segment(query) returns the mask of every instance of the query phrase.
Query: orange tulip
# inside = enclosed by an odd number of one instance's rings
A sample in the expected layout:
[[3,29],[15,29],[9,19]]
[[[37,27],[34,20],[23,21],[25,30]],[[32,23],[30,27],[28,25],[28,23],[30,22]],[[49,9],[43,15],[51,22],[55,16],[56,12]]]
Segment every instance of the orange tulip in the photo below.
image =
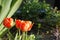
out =
[[16,27],[25,32],[28,31],[30,31],[33,25],[34,24],[30,21],[26,21],[20,20],[16,20]]
[[22,31],[30,31],[33,25],[31,21],[25,21],[25,22],[22,26]]
[[5,18],[3,21],[3,25],[8,28],[11,28],[13,25],[13,19],[11,18]]

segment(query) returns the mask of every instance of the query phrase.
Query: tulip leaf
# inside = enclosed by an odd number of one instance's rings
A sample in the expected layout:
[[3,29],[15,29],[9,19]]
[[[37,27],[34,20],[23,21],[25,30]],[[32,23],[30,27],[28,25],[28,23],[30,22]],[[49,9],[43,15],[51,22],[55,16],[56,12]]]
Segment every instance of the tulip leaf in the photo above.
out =
[[14,5],[10,11],[7,17],[11,17],[17,10],[21,4],[22,2],[22,0],[18,0]]
[[0,32],[4,27],[4,25],[2,23],[0,26]]
[[0,0],[0,6],[2,1],[3,0]]
[[4,29],[0,31],[0,37],[1,37],[6,33],[8,29],[6,28],[4,28]]
[[[1,10],[0,17],[0,29],[1,27],[0,32],[0,37],[1,37],[6,33],[8,29],[6,27],[5,29],[2,23],[3,19],[6,17],[11,17],[17,10],[22,2],[22,0],[16,0],[18,1],[14,0],[12,3],[12,0],[2,0],[2,2],[1,3],[2,9],[0,9]],[[0,0],[0,1],[1,1],[1,0]]]
[[1,4],[2,0],[0,0],[0,13],[2,8]]
[[2,5],[1,3],[2,7],[2,8],[0,16],[0,24],[1,24],[3,20],[7,15],[10,9],[10,7],[12,0],[2,0]]
[[17,32],[15,37],[14,40],[17,40],[18,38],[18,32]]
[[7,35],[9,39],[10,40],[14,40],[14,37],[13,36],[9,31]]
[[0,4],[0,14],[1,12],[2,6]]
[[11,7],[12,8],[16,2],[18,0],[12,0]]

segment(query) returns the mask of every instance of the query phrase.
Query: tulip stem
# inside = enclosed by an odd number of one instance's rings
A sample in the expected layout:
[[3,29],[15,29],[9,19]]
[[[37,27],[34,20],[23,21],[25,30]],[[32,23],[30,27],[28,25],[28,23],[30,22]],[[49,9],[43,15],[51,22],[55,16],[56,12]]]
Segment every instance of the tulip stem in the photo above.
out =
[[22,39],[23,40],[25,40],[25,32],[23,32]]
[[20,29],[19,31],[19,37],[20,35]]
[[27,40],[27,31],[25,35],[26,39]]
[[19,40],[21,40],[20,37],[20,28],[19,31]]

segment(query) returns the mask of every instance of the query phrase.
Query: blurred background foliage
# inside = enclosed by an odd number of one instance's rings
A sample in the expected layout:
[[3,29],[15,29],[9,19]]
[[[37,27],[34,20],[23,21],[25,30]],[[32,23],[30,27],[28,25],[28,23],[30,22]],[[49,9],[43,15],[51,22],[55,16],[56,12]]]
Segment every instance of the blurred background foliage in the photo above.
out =
[[32,28],[33,30],[31,31],[38,32],[39,29],[39,32],[43,32],[50,31],[54,28],[56,28],[56,25],[60,26],[60,12],[56,10],[58,9],[57,8],[56,6],[53,10],[53,7],[49,6],[51,5],[47,3],[46,2],[45,0],[42,2],[41,2],[38,0],[24,0],[21,5],[17,12],[12,16],[14,19],[28,20],[30,20],[34,22],[34,27]]

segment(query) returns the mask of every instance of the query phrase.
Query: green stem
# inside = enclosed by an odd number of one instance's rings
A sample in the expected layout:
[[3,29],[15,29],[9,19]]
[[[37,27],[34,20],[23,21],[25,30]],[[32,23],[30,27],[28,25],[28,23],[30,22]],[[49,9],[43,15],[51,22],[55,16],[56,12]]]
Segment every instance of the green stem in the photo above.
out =
[[27,40],[27,31],[25,35],[26,39]]
[[19,31],[19,37],[20,35],[20,29]]
[[19,40],[21,40],[20,37],[20,28],[19,31]]
[[23,32],[22,39],[23,40],[25,40],[25,32]]

